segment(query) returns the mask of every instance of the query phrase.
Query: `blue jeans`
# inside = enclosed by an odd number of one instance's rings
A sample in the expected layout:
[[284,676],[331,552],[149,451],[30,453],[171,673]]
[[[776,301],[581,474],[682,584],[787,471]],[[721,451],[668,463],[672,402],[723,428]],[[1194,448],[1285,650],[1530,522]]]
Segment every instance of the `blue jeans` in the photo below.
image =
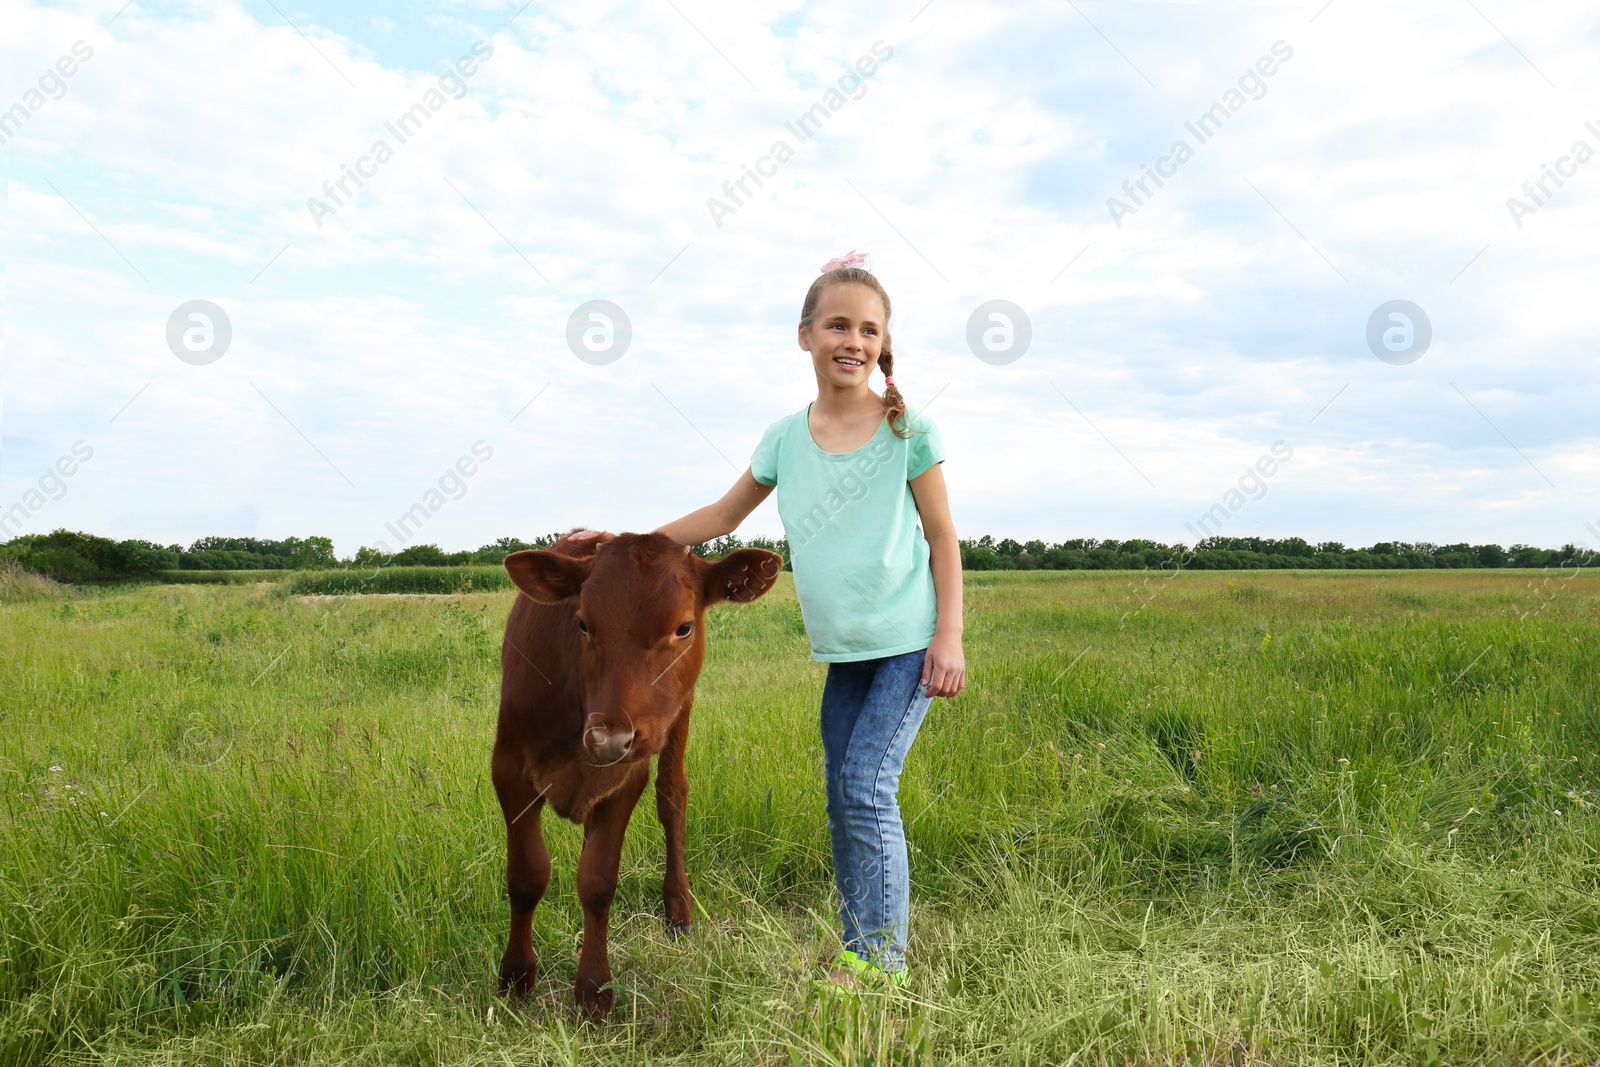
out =
[[826,760],[827,805],[836,883],[839,891],[843,946],[891,971],[903,969],[910,903],[907,850],[897,797],[901,767],[932,701],[921,684],[925,649],[871,660],[830,663],[821,703],[821,728]]

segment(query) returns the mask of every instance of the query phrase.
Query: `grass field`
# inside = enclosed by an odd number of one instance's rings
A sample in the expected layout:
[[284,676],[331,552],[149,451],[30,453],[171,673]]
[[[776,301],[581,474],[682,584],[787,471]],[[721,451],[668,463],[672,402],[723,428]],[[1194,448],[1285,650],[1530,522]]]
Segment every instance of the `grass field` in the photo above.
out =
[[1171,579],[1107,572],[968,573],[967,692],[935,703],[906,768],[901,797],[913,853],[912,983],[904,995],[837,1006],[810,991],[834,934],[817,712],[825,665],[811,663],[790,576],[757,604],[714,610],[690,750],[689,868],[703,913],[694,937],[669,942],[660,923],[661,832],[646,802],[633,819],[612,926],[617,1008],[609,1025],[580,1025],[570,997],[581,917],[572,889],[579,828],[547,820],[556,876],[536,919],[540,990],[520,1014],[495,997],[493,974],[505,933],[502,824],[488,776],[502,627],[513,594],[299,597],[286,584],[150,586],[51,596],[0,606],[0,1060],[6,1063],[351,1064],[1149,1063],[1422,1064],[1594,1062],[1600,1050],[1600,880],[1595,791],[1600,762],[1600,581],[1593,574],[1445,572],[1194,572]]
[[293,570],[168,570],[154,573],[154,580],[163,584],[250,584],[291,580],[301,573]]

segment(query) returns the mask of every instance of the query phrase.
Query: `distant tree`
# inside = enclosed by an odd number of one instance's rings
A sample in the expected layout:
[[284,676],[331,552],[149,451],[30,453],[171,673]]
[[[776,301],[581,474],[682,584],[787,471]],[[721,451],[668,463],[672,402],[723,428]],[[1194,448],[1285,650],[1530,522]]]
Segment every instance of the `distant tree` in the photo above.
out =
[[144,575],[154,571],[177,567],[177,557],[164,546],[142,540],[115,541],[86,533],[58,529],[48,534],[22,535],[7,543],[7,555],[27,567],[60,581],[106,580]]
[[390,561],[391,566],[433,566],[444,565],[450,562],[445,553],[436,544],[420,544],[410,546],[394,554]]
[[363,567],[380,566],[387,566],[392,559],[392,554],[385,553],[378,549],[362,545],[357,551],[350,562],[354,565]]
[[1558,550],[1557,555],[1563,567],[1579,566],[1593,566],[1600,562],[1600,554],[1586,547],[1581,549],[1569,543]]
[[1050,569],[1088,569],[1088,554],[1080,547],[1069,547],[1065,544],[1053,547],[1045,551],[1041,558],[1043,566]]
[[[964,570],[1004,570],[1015,569],[1016,563],[1011,557],[1003,555],[996,551],[992,543],[992,538],[984,537],[975,544],[964,544],[961,549],[962,565]],[[983,544],[986,540],[991,543]]]
[[519,551],[531,550],[542,546],[513,537],[501,537],[491,544],[481,547],[474,553],[475,561],[481,563],[501,563],[506,556]]
[[697,555],[706,559],[716,559],[741,548],[746,547],[740,538],[730,533],[701,544],[692,546],[691,550]]
[[1538,548],[1523,544],[1513,544],[1508,551],[1514,567],[1536,567],[1542,563],[1544,553]]
[[297,569],[310,569],[330,567],[338,564],[332,540],[323,536],[312,536],[307,538],[289,537],[282,542],[284,553],[291,561],[291,565]]
[[[1496,545],[1389,541],[1354,549],[1334,540],[1312,544],[1300,537],[1211,536],[1198,540],[1193,548],[1146,539],[1071,538],[1054,544],[1041,540],[996,539],[987,534],[958,542],[963,568],[969,570],[1087,570],[1167,568],[1212,569],[1314,568],[1323,569],[1517,567],[1538,568],[1600,566],[1600,554],[1569,544],[1553,550],[1518,543],[1506,549]],[[499,564],[510,552],[547,548],[566,533],[560,530],[528,540],[505,536],[474,550],[445,551],[435,544],[413,545],[393,554],[363,545],[348,562],[336,559],[331,538],[317,536],[271,539],[213,536],[198,538],[187,548],[133,539],[118,542],[90,534],[59,529],[48,534],[25,534],[0,544],[0,556],[62,581],[85,581],[137,576],[167,569],[304,569],[343,566]],[[743,547],[759,547],[780,553],[788,570],[793,566],[786,539],[742,538],[728,534],[692,548],[701,558],[714,559]]]
[[1508,557],[1505,551],[1501,546],[1492,544],[1474,546],[1473,552],[1479,567],[1502,567],[1506,565]]

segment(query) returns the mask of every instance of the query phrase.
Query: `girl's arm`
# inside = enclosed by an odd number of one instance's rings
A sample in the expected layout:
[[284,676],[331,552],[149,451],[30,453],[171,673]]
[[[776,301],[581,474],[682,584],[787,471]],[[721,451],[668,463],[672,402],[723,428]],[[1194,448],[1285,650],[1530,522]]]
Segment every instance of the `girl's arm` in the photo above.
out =
[[696,545],[733,532],[755,508],[763,502],[775,487],[757,482],[748,466],[727,493],[719,500],[660,527],[653,532],[662,533],[683,544]]
[[[758,483],[748,466],[731,489],[719,500],[660,527],[652,532],[662,533],[683,544],[693,546],[733,532],[754,509],[762,503],[775,487]],[[571,539],[577,541],[591,540],[601,536],[601,531],[587,529],[570,534]]]
[[962,644],[963,624],[963,584],[959,541],[949,512],[947,492],[940,463],[935,463],[925,472],[909,482],[930,549],[930,560],[937,600],[936,630],[924,660],[922,682],[931,696],[954,697],[964,688],[965,666]]

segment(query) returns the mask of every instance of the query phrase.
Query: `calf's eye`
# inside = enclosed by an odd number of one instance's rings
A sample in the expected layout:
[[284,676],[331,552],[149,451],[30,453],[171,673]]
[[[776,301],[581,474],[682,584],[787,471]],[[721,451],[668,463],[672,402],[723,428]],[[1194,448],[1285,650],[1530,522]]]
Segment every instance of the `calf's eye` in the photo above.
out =
[[581,618],[576,620],[578,628],[581,634],[587,635],[588,631],[587,626]]
[[693,628],[692,622],[684,622],[676,629],[675,633],[677,637],[681,638],[689,636]]

